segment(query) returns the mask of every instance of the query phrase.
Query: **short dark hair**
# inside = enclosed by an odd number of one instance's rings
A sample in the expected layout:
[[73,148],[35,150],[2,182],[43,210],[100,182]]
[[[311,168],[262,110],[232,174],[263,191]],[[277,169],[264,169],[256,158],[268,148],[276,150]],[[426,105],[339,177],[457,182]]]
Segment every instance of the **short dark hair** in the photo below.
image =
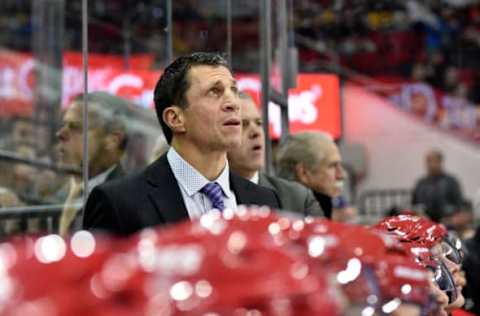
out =
[[174,104],[183,108],[188,106],[185,95],[190,86],[187,76],[189,70],[194,66],[202,65],[215,66],[223,66],[230,69],[228,63],[224,57],[218,53],[196,52],[189,55],[179,57],[166,68],[157,83],[154,92],[154,100],[157,117],[161,126],[168,144],[170,144],[173,136],[172,132],[163,120],[163,111],[168,107]]

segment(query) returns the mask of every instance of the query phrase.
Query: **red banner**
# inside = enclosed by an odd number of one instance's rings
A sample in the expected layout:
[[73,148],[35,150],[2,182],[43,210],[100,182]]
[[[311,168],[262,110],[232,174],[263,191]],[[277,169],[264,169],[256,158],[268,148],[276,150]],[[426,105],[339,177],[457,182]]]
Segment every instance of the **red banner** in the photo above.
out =
[[[337,76],[325,74],[300,74],[297,79],[298,87],[289,91],[289,107],[290,129],[292,133],[308,130],[321,130],[329,133],[336,138],[341,137],[340,116],[340,110],[339,81]],[[149,69],[153,63],[152,55],[137,55],[132,57],[127,61],[120,56],[90,54],[89,59],[89,68],[88,87],[89,91],[106,91],[126,98],[144,107],[149,108],[153,107],[153,89],[162,71]],[[0,52],[0,114],[31,114],[31,103],[34,97],[34,76],[35,62],[31,55],[12,52]],[[81,53],[69,52],[64,55],[62,95],[62,105],[66,106],[71,98],[83,91],[83,79]],[[253,94],[257,100],[261,87],[258,75],[243,74],[237,76],[238,85],[241,90],[245,90]],[[272,137],[277,138],[281,132],[279,107],[271,102],[269,106],[271,131]]]

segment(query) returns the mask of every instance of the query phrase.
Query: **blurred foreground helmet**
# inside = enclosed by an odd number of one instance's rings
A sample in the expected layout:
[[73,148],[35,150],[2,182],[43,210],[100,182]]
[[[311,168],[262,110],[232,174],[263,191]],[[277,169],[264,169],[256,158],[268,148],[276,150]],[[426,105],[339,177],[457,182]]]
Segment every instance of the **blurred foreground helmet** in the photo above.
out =
[[459,238],[452,233],[449,233],[443,225],[432,221],[426,218],[422,217],[407,215],[399,215],[392,217],[387,217],[374,226],[376,228],[395,236],[402,242],[407,243],[413,243],[416,245],[425,247],[430,249],[437,245],[440,245],[442,249],[441,254],[443,255],[449,260],[457,264],[461,264],[464,256],[463,247]]
[[[110,316],[151,315],[174,316],[180,315],[285,316],[324,315],[328,316],[389,314],[409,305],[416,307],[429,306],[428,291],[425,286],[425,269],[415,264],[412,256],[393,238],[356,225],[335,223],[322,219],[299,220],[281,217],[264,208],[240,208],[236,211],[211,212],[198,219],[159,229],[145,229],[129,239],[117,239],[106,237],[95,237],[87,232],[80,232],[66,239],[53,235],[0,244],[0,316],[38,316],[51,315],[60,316],[95,315]],[[436,280],[442,285],[442,269]],[[431,255],[424,260],[434,260]]]
[[344,315],[363,315],[388,314],[401,309],[408,305],[421,312],[427,313],[434,308],[430,293],[428,274],[426,270],[416,263],[413,256],[394,238],[384,233],[376,232],[361,226],[333,222],[323,219],[307,220],[302,231],[303,240],[309,240],[308,248],[318,255],[316,259],[334,275],[348,303],[344,311]]
[[375,228],[388,233],[397,238],[415,255],[418,263],[432,271],[435,282],[442,291],[447,294],[449,298],[449,302],[453,302],[457,299],[458,295],[454,279],[443,258],[460,265],[464,257],[461,251],[462,246],[457,244],[458,240],[452,240],[444,226],[422,217],[406,215],[398,215],[400,216],[389,217],[384,219],[374,226]]
[[2,284],[0,292],[0,316],[43,316],[47,315],[64,316],[91,315],[114,316],[160,315],[164,316],[189,315],[263,315],[267,316],[322,315],[333,316],[340,315],[341,307],[337,291],[326,270],[313,264],[312,257],[289,242],[291,237],[286,231],[300,229],[290,220],[281,218],[264,209],[253,209],[249,211],[243,209],[237,214],[228,213],[210,213],[197,220],[187,222],[161,229],[147,229],[127,240],[94,237],[86,231],[67,239],[54,235],[37,238],[30,238],[0,245],[0,276]]

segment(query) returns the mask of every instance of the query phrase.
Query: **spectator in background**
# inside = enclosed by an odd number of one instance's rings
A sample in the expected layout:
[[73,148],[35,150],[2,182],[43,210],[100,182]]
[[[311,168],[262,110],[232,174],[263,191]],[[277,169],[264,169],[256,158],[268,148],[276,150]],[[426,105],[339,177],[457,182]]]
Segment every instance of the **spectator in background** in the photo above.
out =
[[6,150],[15,151],[18,146],[23,145],[28,145],[30,146],[34,145],[34,127],[32,122],[30,118],[24,117],[16,117],[9,119],[12,121],[8,124],[10,125],[10,132],[8,137],[6,137],[0,141],[1,147]]
[[440,87],[440,89],[448,93],[454,94],[457,89],[460,81],[458,70],[455,66],[450,66],[445,69],[445,71],[442,84]]
[[291,136],[278,152],[278,175],[286,179],[300,182],[313,191],[324,213],[328,218],[332,218],[332,199],[340,195],[344,184],[344,172],[341,163],[341,157],[338,148],[331,137],[327,134],[316,132],[304,132]]
[[0,187],[0,208],[6,208],[18,206],[22,204],[21,202],[15,193],[9,189],[5,187]]
[[437,113],[437,104],[434,92],[430,85],[422,81],[425,76],[426,70],[424,65],[418,62],[412,69],[412,73],[411,75],[413,82],[402,85],[400,93],[399,104],[401,108],[428,122],[432,122],[435,121]]
[[[0,186],[0,213],[2,210],[2,208],[11,208],[23,206],[23,204],[16,194],[8,188]],[[5,219],[1,221],[0,230],[0,236],[8,236],[20,232],[19,218],[14,218],[12,219]]]
[[413,192],[412,201],[412,205],[424,209],[427,215],[435,221],[439,221],[447,214],[451,214],[457,209],[461,207],[463,200],[461,188],[459,183],[456,178],[446,173],[443,169],[443,154],[438,150],[432,150],[426,154],[425,160],[427,172],[426,176],[417,181]]
[[[121,177],[125,173],[120,161],[127,145],[127,132],[126,119],[128,115],[129,104],[126,100],[104,92],[93,92],[86,95],[80,95],[73,100],[66,111],[63,118],[63,125],[57,133],[59,143],[58,147],[61,165],[81,170],[84,164],[87,163],[89,176],[88,187],[89,192],[97,185]],[[82,201],[83,190],[81,178],[77,176],[71,176],[69,180],[67,197],[60,221],[60,234],[64,235],[72,230],[80,229],[82,219],[78,204]],[[83,161],[83,109],[85,97],[88,102],[88,116],[89,121],[88,132],[88,150],[89,158],[87,162]]]
[[467,88],[465,84],[459,83],[453,93],[442,96],[441,103],[444,109],[443,117],[441,121],[441,125],[448,128],[461,128],[467,130],[474,130],[476,123],[476,109],[467,101]]
[[[22,161],[2,161],[0,163],[0,185],[9,189],[14,192],[17,197],[23,202],[28,203],[34,200],[34,188],[37,172],[37,170],[29,164]],[[35,149],[30,145],[22,144],[15,147],[12,153],[14,155],[20,159],[31,160],[37,159]]]
[[318,202],[313,195],[312,191],[301,184],[265,174],[260,171],[264,167],[265,157],[265,144],[264,133],[262,125],[262,118],[252,98],[247,93],[240,93],[240,101],[242,125],[242,138],[241,145],[231,149],[228,153],[228,158],[232,171],[248,180],[260,185],[276,191],[280,199],[280,207],[285,210],[293,211],[302,215],[323,216],[323,213]]

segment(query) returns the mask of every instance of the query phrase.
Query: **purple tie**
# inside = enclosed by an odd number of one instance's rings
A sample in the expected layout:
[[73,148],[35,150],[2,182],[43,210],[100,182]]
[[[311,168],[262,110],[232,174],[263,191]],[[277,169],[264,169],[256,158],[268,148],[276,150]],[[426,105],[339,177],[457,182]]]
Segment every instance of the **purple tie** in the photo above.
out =
[[224,206],[223,195],[222,190],[219,184],[215,182],[211,182],[207,184],[199,191],[206,195],[211,202],[212,204],[212,208],[215,208],[221,211],[225,208]]

